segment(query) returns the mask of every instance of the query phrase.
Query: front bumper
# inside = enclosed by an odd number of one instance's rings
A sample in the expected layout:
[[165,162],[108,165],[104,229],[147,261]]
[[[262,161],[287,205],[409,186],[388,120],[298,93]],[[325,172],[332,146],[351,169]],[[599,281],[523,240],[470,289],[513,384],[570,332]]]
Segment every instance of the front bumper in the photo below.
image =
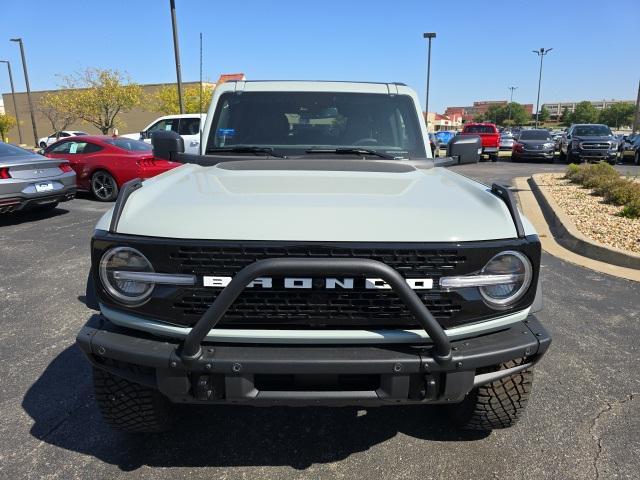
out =
[[[532,315],[499,331],[451,342],[452,356],[445,362],[438,359],[432,344],[380,346],[313,346],[230,344],[202,344],[202,354],[195,359],[185,359],[181,352],[181,344],[116,326],[100,315],[94,315],[78,334],[77,343],[94,366],[135,382],[157,388],[173,402],[214,404],[227,403],[262,405],[378,405],[422,403],[453,403],[461,401],[473,388],[532,366],[543,356],[551,342],[550,336],[537,319]],[[513,369],[497,370],[499,364],[517,359],[522,363]]]
[[593,150],[575,149],[571,149],[571,155],[575,158],[580,160],[591,161],[602,161],[602,160],[611,162],[616,160],[618,155],[618,151],[604,150]]
[[553,148],[549,150],[527,150],[513,151],[512,156],[524,159],[547,159],[545,160],[553,159],[555,155]]

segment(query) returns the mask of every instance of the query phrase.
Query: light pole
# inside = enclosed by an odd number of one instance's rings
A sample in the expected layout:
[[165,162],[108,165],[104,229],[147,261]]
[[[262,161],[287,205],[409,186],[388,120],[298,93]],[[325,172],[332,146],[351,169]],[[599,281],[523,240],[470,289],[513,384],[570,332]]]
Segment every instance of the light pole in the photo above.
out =
[[511,122],[512,110],[513,94],[514,90],[518,88],[519,87],[511,86],[509,87],[508,87],[510,91],[509,112],[508,115],[509,123]]
[[432,39],[436,37],[436,32],[428,32],[423,34],[423,38],[428,38],[428,56],[427,73],[426,96],[426,100],[425,111],[426,117],[427,131],[429,131],[429,120],[428,122],[429,114],[429,101],[430,79],[430,75],[431,53],[431,45]]
[[179,48],[176,16],[175,9],[175,0],[170,0],[170,6],[172,23],[173,37],[175,59],[177,79],[177,84],[179,107],[180,114],[184,114],[184,109],[182,93],[181,67],[180,62]]
[[634,133],[638,132],[639,129],[640,131],[640,82],[639,80],[637,98],[635,108],[634,122],[633,123],[632,132]]
[[25,56],[24,47],[23,43],[22,38],[15,38],[9,40],[18,43],[20,48],[21,54],[22,63],[24,75],[28,101],[30,112],[34,137],[34,145],[38,146],[38,135],[36,125],[33,105],[31,97],[30,87],[29,83],[27,67]]
[[19,117],[17,104],[16,102],[14,85],[13,81],[11,68],[10,66],[10,62],[6,60],[0,60],[0,63],[6,63],[8,70],[10,85],[14,107],[14,111],[18,130],[20,144],[23,144],[23,141],[21,129]]
[[538,50],[533,50],[533,52],[537,54],[540,58],[539,81],[538,86],[538,90],[536,107],[536,111],[535,128],[538,128],[539,109],[540,92],[541,86],[542,69],[543,61],[544,56],[548,54],[553,48],[544,49],[546,48],[541,48]]

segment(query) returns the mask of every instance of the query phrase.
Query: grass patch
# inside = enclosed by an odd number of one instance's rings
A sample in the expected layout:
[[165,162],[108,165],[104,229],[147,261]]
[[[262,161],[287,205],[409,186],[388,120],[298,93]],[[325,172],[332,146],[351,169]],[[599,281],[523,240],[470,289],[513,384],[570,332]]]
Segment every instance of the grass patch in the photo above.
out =
[[582,165],[570,164],[564,176],[573,183],[593,190],[596,195],[602,196],[605,202],[624,207],[618,215],[628,218],[635,219],[640,218],[640,184],[625,178],[612,166],[605,162],[601,162],[597,164],[586,164]]

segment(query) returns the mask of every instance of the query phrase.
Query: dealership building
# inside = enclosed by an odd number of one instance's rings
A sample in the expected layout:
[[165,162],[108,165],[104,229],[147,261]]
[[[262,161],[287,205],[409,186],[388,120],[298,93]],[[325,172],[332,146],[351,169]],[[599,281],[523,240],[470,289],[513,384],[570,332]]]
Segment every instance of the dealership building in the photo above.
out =
[[[567,109],[569,113],[573,113],[577,104],[582,102],[555,102],[551,103],[545,103],[541,106],[546,109],[550,113],[550,118],[556,120],[560,118],[564,110]],[[621,103],[627,103],[634,104],[635,100],[609,100],[589,101],[597,110],[603,110],[611,105]]]

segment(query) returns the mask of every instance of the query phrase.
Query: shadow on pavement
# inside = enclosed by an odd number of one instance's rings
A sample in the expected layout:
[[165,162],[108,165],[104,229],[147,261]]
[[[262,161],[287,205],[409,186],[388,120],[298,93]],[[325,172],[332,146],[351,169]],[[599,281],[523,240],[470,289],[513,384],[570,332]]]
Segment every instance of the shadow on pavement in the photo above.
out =
[[471,441],[487,437],[485,433],[455,431],[450,428],[438,407],[384,407],[358,410],[354,408],[291,408],[279,407],[259,408],[234,406],[212,407],[176,406],[176,426],[172,432],[152,435],[133,435],[113,431],[103,423],[93,399],[90,368],[79,349],[75,345],[67,348],[54,359],[26,393],[22,403],[23,409],[35,420],[30,433],[39,440],[58,447],[92,456],[126,471],[134,470],[144,465],[164,467],[179,466],[289,466],[302,470],[316,463],[326,463],[344,459],[354,453],[364,451],[401,433],[422,440],[447,441]]
[[36,208],[4,214],[0,214],[0,227],[5,226],[19,225],[24,223],[37,221],[63,215],[70,212],[62,207],[59,206],[51,210]]

